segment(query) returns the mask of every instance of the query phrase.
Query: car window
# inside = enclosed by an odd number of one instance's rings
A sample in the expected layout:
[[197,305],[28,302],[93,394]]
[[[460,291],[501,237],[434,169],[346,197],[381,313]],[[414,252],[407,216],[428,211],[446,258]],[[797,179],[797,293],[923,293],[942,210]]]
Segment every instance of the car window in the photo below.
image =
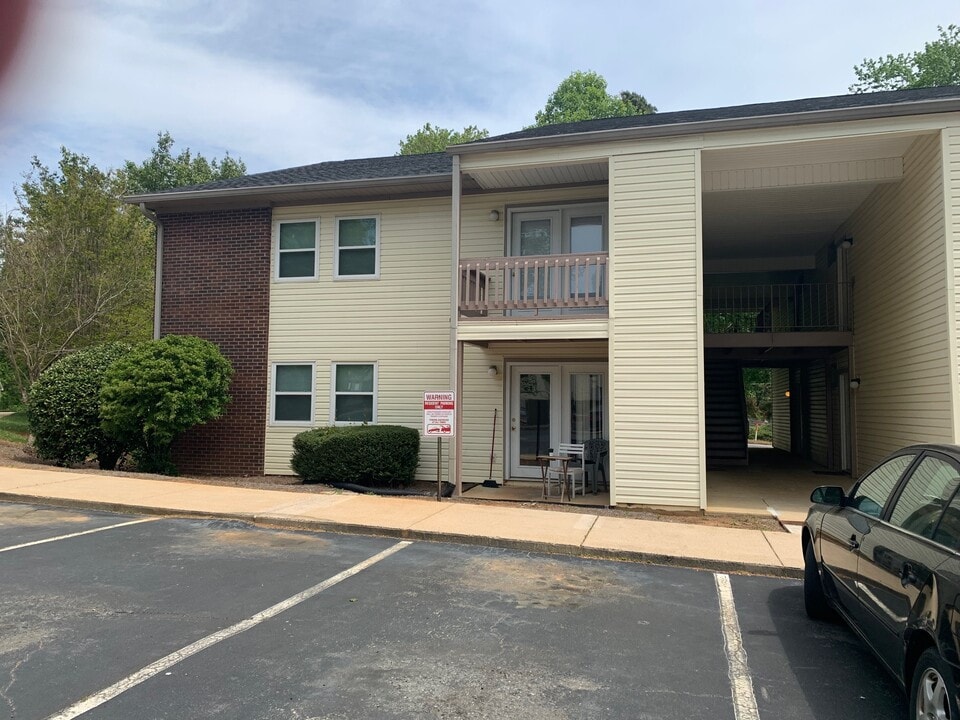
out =
[[850,506],[874,517],[879,517],[887,500],[903,473],[916,457],[912,454],[907,454],[894,457],[880,465],[863,478],[856,487],[850,502]]
[[960,474],[955,466],[943,459],[933,456],[927,456],[922,459],[905,484],[891,513],[890,523],[927,538],[932,538],[940,517],[960,483]]
[[933,540],[954,550],[960,551],[960,492],[953,497],[945,510],[935,531],[933,536]]

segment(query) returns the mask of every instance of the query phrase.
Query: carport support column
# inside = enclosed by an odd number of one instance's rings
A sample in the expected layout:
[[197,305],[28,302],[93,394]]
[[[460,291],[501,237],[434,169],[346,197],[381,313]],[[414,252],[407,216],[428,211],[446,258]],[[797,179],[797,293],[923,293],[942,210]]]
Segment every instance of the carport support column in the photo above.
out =
[[462,490],[462,446],[463,416],[463,344],[458,339],[459,301],[460,286],[459,253],[461,226],[461,212],[462,182],[459,154],[452,157],[452,218],[450,340],[450,377],[453,382],[456,395],[455,418],[455,439],[450,445],[448,464],[452,476],[451,481],[454,486],[454,497],[460,497]]
[[610,337],[612,502],[706,507],[702,305],[702,252],[700,150],[692,148],[659,152],[612,156],[610,171],[610,204],[611,224]]

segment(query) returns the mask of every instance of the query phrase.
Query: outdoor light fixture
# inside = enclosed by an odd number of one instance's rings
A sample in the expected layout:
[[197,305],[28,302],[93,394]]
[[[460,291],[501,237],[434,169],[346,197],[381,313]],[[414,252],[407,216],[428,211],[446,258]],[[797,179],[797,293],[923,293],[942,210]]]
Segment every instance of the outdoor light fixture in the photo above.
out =
[[786,392],[785,390],[784,396],[788,398],[790,397],[790,392],[788,389]]
[[499,369],[497,365],[492,365],[488,367],[487,373],[489,377],[494,378],[499,375]]
[[489,212],[488,217],[490,221],[499,221],[500,217],[500,211],[495,209]]
[[839,249],[846,250],[850,249],[853,244],[853,239],[848,237],[840,240],[835,244]]
[[859,377],[855,377],[849,381],[849,385],[850,389],[855,390],[860,387],[861,381]]

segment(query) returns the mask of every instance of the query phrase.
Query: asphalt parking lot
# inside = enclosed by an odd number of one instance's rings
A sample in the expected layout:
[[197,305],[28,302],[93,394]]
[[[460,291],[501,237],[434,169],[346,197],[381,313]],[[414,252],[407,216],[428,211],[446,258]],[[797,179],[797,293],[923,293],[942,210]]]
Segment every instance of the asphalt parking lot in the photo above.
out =
[[801,586],[797,581],[538,555],[478,547],[254,528],[235,522],[141,517],[0,503],[0,718],[284,718],[687,718],[775,719],[903,718],[906,703],[894,683],[844,626],[808,622],[803,613]]

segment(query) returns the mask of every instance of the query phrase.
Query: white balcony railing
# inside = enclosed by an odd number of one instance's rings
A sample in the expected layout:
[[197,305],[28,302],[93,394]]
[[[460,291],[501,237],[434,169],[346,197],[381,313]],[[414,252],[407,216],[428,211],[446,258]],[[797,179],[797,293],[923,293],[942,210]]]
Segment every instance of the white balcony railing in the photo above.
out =
[[459,313],[462,318],[507,318],[526,315],[605,314],[608,306],[607,253],[472,258],[460,261],[460,288]]

